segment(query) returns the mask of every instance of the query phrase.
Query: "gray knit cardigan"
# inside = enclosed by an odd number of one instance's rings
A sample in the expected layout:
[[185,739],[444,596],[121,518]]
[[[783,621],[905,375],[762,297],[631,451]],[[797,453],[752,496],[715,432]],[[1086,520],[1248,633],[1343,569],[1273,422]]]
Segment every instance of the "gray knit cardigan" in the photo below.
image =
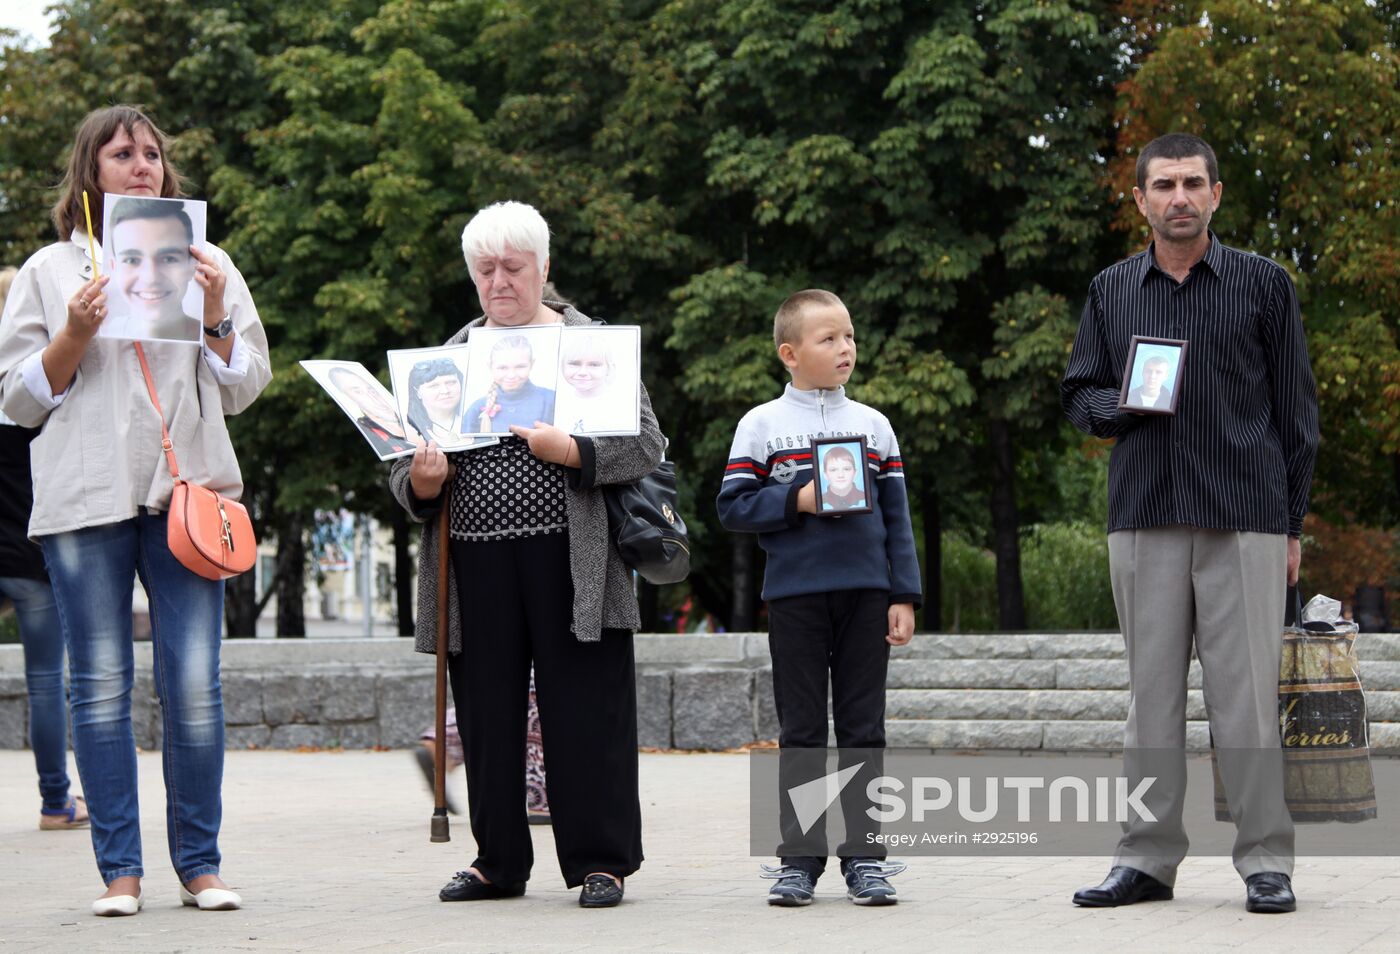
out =
[[[641,623],[630,571],[619,556],[610,534],[602,485],[633,482],[652,472],[661,460],[666,440],[659,428],[645,388],[640,389],[640,435],[619,437],[575,437],[581,457],[580,469],[567,469],[566,502],[571,572],[574,594],[571,630],[580,642],[599,641],[603,627],[635,631]],[[439,501],[422,502],[412,494],[409,473],[412,457],[397,459],[389,476],[390,491],[414,521],[425,522],[418,551],[417,614],[415,625],[415,650],[421,653],[436,654],[438,589],[437,585]],[[460,653],[463,617],[460,610],[455,575],[448,570],[449,652]],[[589,325],[591,320],[571,306],[548,303],[563,313],[565,326]],[[481,316],[465,326],[445,344],[465,342],[469,330],[485,323]]]

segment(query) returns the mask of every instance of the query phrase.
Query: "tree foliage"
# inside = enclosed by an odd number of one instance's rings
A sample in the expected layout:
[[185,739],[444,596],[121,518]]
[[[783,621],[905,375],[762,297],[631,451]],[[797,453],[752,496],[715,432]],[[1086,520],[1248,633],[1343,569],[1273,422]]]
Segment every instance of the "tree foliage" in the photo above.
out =
[[[479,311],[457,244],[462,225],[483,204],[509,196],[538,206],[553,228],[551,279],[589,315],[644,326],[645,379],[683,477],[682,500],[695,543],[692,588],[705,608],[751,626],[755,548],[717,528],[712,504],[737,416],[778,394],[785,379],[771,343],[771,314],[794,289],[827,286],[849,303],[861,350],[852,395],[889,413],[902,440],[933,610],[924,625],[938,626],[938,570],[993,551],[1000,626],[1044,618],[1056,577],[1038,571],[1023,601],[1021,540],[1031,539],[1038,567],[1060,533],[1023,525],[1102,521],[1103,446],[1073,434],[1061,420],[1056,389],[1088,278],[1142,236],[1126,193],[1134,150],[1158,132],[1187,127],[1217,142],[1227,189],[1217,225],[1224,240],[1277,257],[1298,276],[1328,429],[1317,496],[1322,508],[1353,508],[1394,524],[1400,503],[1378,468],[1400,480],[1395,227],[1396,2],[1191,3],[1154,0],[332,0],[309,6],[272,0],[63,0],[49,46],[0,49],[0,253],[17,262],[48,241],[47,207],[74,125],[89,108],[110,101],[142,101],[175,138],[172,151],[211,210],[211,232],[247,275],[272,344],[276,380],[251,410],[230,422],[255,514],[280,547],[285,580],[299,579],[310,513],[342,506],[395,521],[405,578],[408,530],[383,491],[384,469],[295,361],[319,356],[360,360],[382,377],[384,350],[437,344]],[[955,554],[938,552],[944,529],[961,533]],[[295,586],[278,603],[300,607]]]

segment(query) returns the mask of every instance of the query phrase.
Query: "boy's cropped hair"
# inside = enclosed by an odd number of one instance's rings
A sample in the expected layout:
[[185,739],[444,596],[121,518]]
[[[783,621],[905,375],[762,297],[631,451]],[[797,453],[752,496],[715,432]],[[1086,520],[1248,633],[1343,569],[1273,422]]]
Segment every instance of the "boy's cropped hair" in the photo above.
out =
[[1140,151],[1135,165],[1136,185],[1140,190],[1145,189],[1148,166],[1152,160],[1160,158],[1178,160],[1199,156],[1205,161],[1209,186],[1213,186],[1219,178],[1217,158],[1211,146],[1199,137],[1184,133],[1170,133],[1158,137],[1150,142]]
[[821,289],[806,289],[790,295],[779,307],[774,318],[774,339],[775,349],[785,343],[796,343],[801,333],[802,319],[806,309],[811,306],[837,306],[844,307],[842,300],[832,292]]

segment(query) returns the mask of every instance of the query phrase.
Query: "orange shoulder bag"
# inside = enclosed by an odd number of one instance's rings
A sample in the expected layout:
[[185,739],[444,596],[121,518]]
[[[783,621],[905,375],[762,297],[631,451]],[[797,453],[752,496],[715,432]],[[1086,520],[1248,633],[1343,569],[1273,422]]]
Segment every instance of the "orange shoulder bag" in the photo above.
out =
[[148,392],[162,424],[162,446],[173,481],[173,489],[167,524],[168,547],[178,561],[197,575],[212,580],[222,580],[245,572],[253,567],[257,551],[255,534],[246,508],[238,502],[209,489],[182,479],[142,345],[136,341],[134,345]]

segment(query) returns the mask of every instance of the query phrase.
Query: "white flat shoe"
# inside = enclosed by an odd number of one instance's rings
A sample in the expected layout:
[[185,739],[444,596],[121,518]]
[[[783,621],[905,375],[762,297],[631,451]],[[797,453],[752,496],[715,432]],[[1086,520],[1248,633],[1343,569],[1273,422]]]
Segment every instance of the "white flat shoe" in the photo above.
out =
[[213,911],[236,910],[241,907],[241,897],[232,890],[216,888],[207,888],[194,895],[182,886],[179,890],[179,895],[183,905],[196,907],[203,911]]
[[137,896],[120,895],[104,898],[99,898],[92,903],[92,910],[94,915],[102,917],[112,917],[131,916],[137,914],[144,905],[144,893]]

